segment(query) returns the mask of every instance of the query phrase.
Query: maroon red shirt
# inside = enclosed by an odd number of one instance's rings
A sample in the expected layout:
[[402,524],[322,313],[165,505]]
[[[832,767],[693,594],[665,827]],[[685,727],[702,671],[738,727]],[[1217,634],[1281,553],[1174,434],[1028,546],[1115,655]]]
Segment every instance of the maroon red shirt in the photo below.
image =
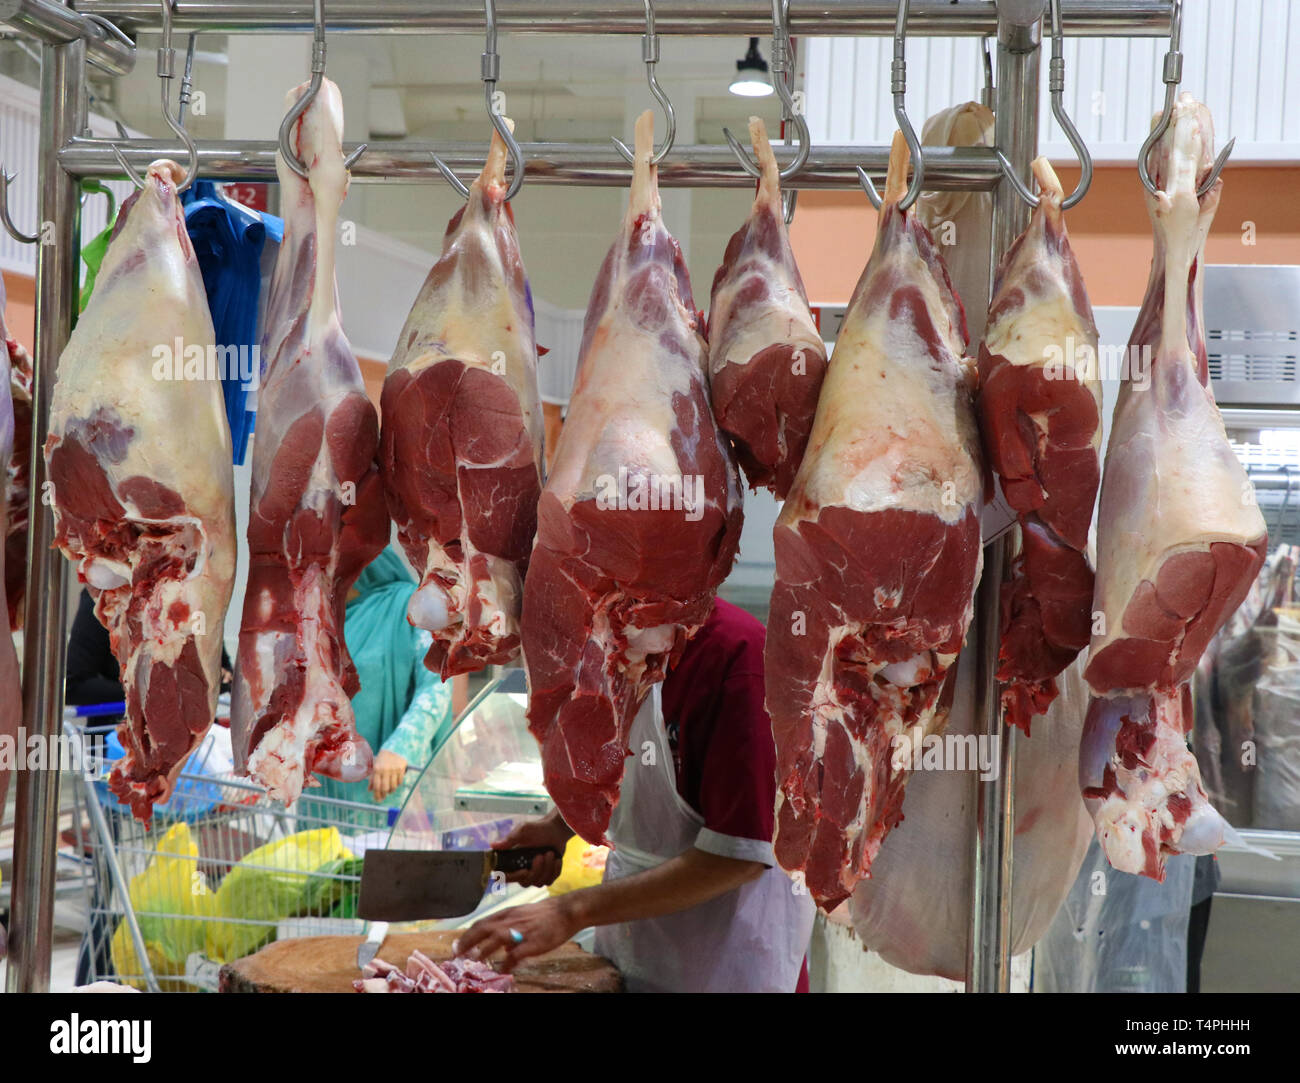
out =
[[696,847],[719,855],[774,865],[771,844],[774,831],[775,781],[775,750],[770,720],[764,706],[764,627],[755,617],[731,603],[718,599],[707,622],[686,646],[676,666],[667,675],[661,688],[664,719],[676,769],[678,793],[705,821]]

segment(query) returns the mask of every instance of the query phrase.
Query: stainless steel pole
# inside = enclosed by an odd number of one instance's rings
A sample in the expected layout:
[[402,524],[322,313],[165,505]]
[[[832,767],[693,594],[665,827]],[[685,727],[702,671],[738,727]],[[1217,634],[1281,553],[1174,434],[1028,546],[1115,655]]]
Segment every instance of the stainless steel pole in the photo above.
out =
[[[1000,752],[998,777],[978,784],[971,932],[966,985],[971,992],[1008,992],[1010,985],[1010,935],[1012,856],[1014,829],[1014,730],[1006,726],[1001,707],[999,686],[995,676],[999,643],[1000,589],[1013,548],[1005,535],[986,547],[984,572],[977,596],[977,732],[992,738]],[[997,67],[994,93],[995,141],[1020,175],[1027,178],[1037,145],[1041,20],[1047,0],[998,0]],[[1027,223],[1029,211],[1006,180],[995,187],[990,272]]]
[[57,0],[0,0],[0,22],[35,38],[43,44],[62,44],[82,39],[87,45],[87,60],[113,75],[124,75],[133,70],[135,62],[134,46],[117,38],[101,25],[85,17]]
[[[330,0],[327,11],[329,32],[424,33],[436,31],[482,34],[483,5],[473,0]],[[644,34],[645,24],[644,0],[498,0],[498,28],[507,33]],[[177,32],[205,31],[226,33],[309,31],[312,27],[312,2],[275,0],[177,0],[173,25]],[[669,35],[764,36],[771,34],[771,0],[656,0],[655,9],[656,32]],[[1169,33],[1170,0],[1065,0],[1062,24],[1067,35],[1163,36]],[[892,35],[898,0],[823,0],[819,3],[792,3],[790,28],[793,35]],[[998,20],[994,0],[913,0],[908,23],[908,35],[989,36],[996,32]],[[76,0],[79,12],[104,16],[132,29],[157,29],[161,23],[157,0]]]
[[[42,451],[48,432],[50,403],[58,359],[69,337],[77,296],[80,238],[78,181],[58,165],[57,150],[86,126],[85,42],[79,41],[43,47],[42,74],[40,229],[42,236],[38,253],[34,365],[31,504],[29,513],[28,574],[24,627],[23,716],[28,733],[42,736],[53,749],[62,726],[65,649],[65,561],[51,546],[54,534],[51,510],[42,499],[47,474]],[[10,991],[39,992],[48,990],[51,951],[57,836],[59,771],[57,754],[52,767],[18,772],[7,986]]]
[[[350,169],[354,180],[394,182],[442,181],[430,155],[433,151],[468,183],[482,170],[484,144],[380,144],[373,144]],[[528,184],[560,184],[568,186],[627,186],[632,170],[611,146],[589,143],[523,143]],[[753,179],[744,173],[726,144],[709,145],[676,145],[659,168],[660,187],[754,187]],[[888,164],[889,147],[813,146],[806,167],[786,187],[858,189],[857,166],[882,176]],[[990,148],[926,147],[926,189],[990,191],[1002,175]],[[275,141],[205,141],[199,145],[199,177],[228,180],[275,180]],[[63,168],[77,177],[119,177],[124,176],[108,142],[81,138],[65,147],[58,158]],[[185,148],[174,140],[116,140],[127,161],[141,171],[157,157],[185,161]],[[794,151],[777,146],[778,159],[785,161]]]

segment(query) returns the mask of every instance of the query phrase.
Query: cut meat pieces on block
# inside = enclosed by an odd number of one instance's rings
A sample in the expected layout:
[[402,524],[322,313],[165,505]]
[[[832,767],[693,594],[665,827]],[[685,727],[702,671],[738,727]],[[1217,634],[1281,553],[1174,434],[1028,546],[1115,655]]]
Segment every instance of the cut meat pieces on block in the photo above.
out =
[[3,544],[3,574],[0,578],[4,588],[10,628],[15,631],[22,625],[27,564],[26,558],[28,522],[32,420],[32,360],[27,350],[8,333],[4,317],[6,300],[4,286],[0,279],[0,340],[9,372],[5,384],[8,391],[0,391],[0,396],[8,394],[13,426],[11,454],[7,465],[0,473],[0,485],[6,485],[3,503],[7,506],[5,527],[0,532],[0,540]]
[[719,426],[729,435],[751,487],[768,486],[779,499],[784,499],[804,453],[826,367],[826,349],[814,322],[790,244],[784,219],[777,165],[762,120],[752,116],[748,126],[761,174],[751,214],[743,227],[732,237],[713,282],[708,331],[711,403]]
[[1168,854],[1213,852],[1229,828],[1205,797],[1195,759],[1184,745],[1191,723],[1189,683],[1208,643],[1250,590],[1266,555],[1266,528],[1245,471],[1232,450],[1210,388],[1202,315],[1202,249],[1220,197],[1222,180],[1198,199],[1196,191],[1213,162],[1213,126],[1208,110],[1186,93],[1176,103],[1170,125],[1151,152],[1150,166],[1159,194],[1146,200],[1156,237],[1148,291],[1129,344],[1150,357],[1149,372],[1140,364],[1121,387],[1108,443],[1098,521],[1098,556],[1094,608],[1099,614],[1085,674],[1096,699],[1090,708],[1080,763],[1080,783],[1106,855],[1115,869],[1162,879]]
[[122,671],[128,718],[118,730],[127,754],[112,770],[109,789],[143,821],[151,819],[153,804],[167,801],[181,767],[212,724],[219,690],[223,623],[232,588],[235,549],[231,443],[220,382],[206,377],[215,337],[198,264],[187,235],[177,186],[185,171],[166,159],[149,166],[144,187],[124,202],[91,298],[60,358],[44,454],[51,483],[56,545],[75,563],[80,581],[87,584]]
[[649,163],[653,145],[653,115],[647,111],[636,123],[636,160],[629,204],[621,232],[600,269],[587,312],[576,386],[539,509],[538,536],[526,578],[522,630],[530,695],[529,726],[541,747],[546,786],[566,822],[589,843],[601,843],[619,795],[631,721],[645,697],[710,613],[713,593],[732,567],[743,519],[738,471],[709,407],[704,344],[681,251],[662,221],[656,168]]
[[[285,230],[271,285],[262,344],[263,365],[253,457],[248,533],[249,563],[232,700],[231,727],[236,763],[279,800],[292,803],[316,773],[351,782],[368,776],[372,763],[371,749],[357,733],[350,699],[360,687],[343,635],[346,594],[360,573],[388,542],[388,523],[377,462],[378,421],[352,350],[340,326],[334,268],[338,213],[350,182],[341,151],[343,116],[338,88],[326,79],[315,99],[295,125],[291,144],[309,170],[305,181],[277,157]],[[306,89],[302,85],[287,95],[289,105]]]
[[920,739],[942,723],[936,712],[946,672],[957,655],[970,621],[982,560],[980,517],[983,483],[974,405],[975,365],[965,356],[965,320],[934,241],[912,213],[898,208],[907,173],[906,146],[896,137],[875,249],[851,298],[823,387],[808,449],[774,531],[776,567],[766,646],[766,700],[776,739],[779,785],[775,850],[782,867],[801,875],[818,905],[828,911],[849,895],[869,869],[886,833],[899,822],[907,768],[894,760],[899,741]]
[[[4,318],[5,298],[3,279],[0,277],[0,338],[6,346],[0,350],[0,543],[0,583],[5,584],[10,610],[11,627],[17,627],[14,606],[21,608],[22,586],[26,565],[24,552],[17,556],[16,573],[13,565],[16,558],[8,541],[17,533],[10,530],[9,517],[22,515],[25,524],[20,536],[25,547],[26,487],[25,477],[20,481],[14,463],[17,457],[27,458],[30,453],[30,408],[28,404],[26,428],[18,424],[15,397],[12,390],[19,378],[14,374],[18,366],[27,363],[27,376],[30,381],[30,362],[22,348],[7,335]],[[22,693],[19,667],[12,637],[7,626],[0,629],[0,742],[16,743],[22,716]],[[0,809],[4,808],[11,770],[10,766],[0,767]],[[16,601],[10,589],[11,575],[18,588]],[[15,498],[21,488],[21,509]]]
[[1069,244],[1061,210],[1063,190],[1047,159],[1032,163],[1042,195],[1029,225],[1003,257],[979,354],[980,384],[978,407],[985,452],[1009,505],[1018,513],[1021,547],[1001,592],[1001,622],[998,678],[1008,722],[1029,733],[1032,715],[1043,713],[1056,694],[1055,677],[1089,644],[1094,576],[1085,554],[1100,477],[1101,401],[1096,329],[1084,284]]
[[495,132],[485,167],[471,188],[467,204],[449,222],[440,258],[430,272],[402,330],[386,376],[382,396],[381,460],[388,505],[409,559],[420,574],[420,586],[408,605],[410,622],[433,634],[425,665],[446,678],[517,658],[524,573],[534,537],[542,476],[543,420],[539,397],[533,307],[507,194],[505,142]]

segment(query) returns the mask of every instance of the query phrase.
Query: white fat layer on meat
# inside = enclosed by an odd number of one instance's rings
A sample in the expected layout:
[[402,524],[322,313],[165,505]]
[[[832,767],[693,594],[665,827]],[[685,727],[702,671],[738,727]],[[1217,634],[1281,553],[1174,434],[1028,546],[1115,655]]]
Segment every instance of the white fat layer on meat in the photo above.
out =
[[[537,379],[537,349],[533,334],[533,316],[524,287],[522,267],[515,261],[503,262],[496,228],[498,207],[507,187],[505,176],[507,150],[499,135],[494,132],[487,162],[472,186],[468,202],[458,227],[445,238],[441,255],[410,312],[388,366],[388,376],[403,369],[414,375],[448,358],[501,376],[515,394],[541,472],[543,422]],[[460,271],[460,265],[472,265],[472,272]],[[480,206],[487,198],[492,209]]]
[[868,277],[885,276],[920,290],[949,360],[938,365],[908,319],[891,319],[888,305],[850,304],[827,371],[805,457],[777,522],[781,526],[816,517],[825,507],[840,505],[862,512],[895,509],[934,514],[946,523],[955,523],[982,504],[983,484],[973,398],[975,370],[958,328],[950,323],[942,287],[910,241],[904,239],[874,253],[855,295],[862,296]]
[[[1200,257],[1220,197],[1218,184],[1198,201],[1195,182],[1213,158],[1213,130],[1208,110],[1185,93],[1175,107],[1173,119],[1156,152],[1169,155],[1169,189],[1147,199],[1158,252],[1165,251],[1165,275],[1147,289],[1164,291],[1160,338],[1155,347],[1149,387],[1145,390],[1126,382],[1121,389],[1109,437],[1097,525],[1097,575],[1093,608],[1105,613],[1104,633],[1092,636],[1092,657],[1125,634],[1122,622],[1127,605],[1143,582],[1156,583],[1162,564],[1179,553],[1207,551],[1214,542],[1254,545],[1267,534],[1244,467],[1232,451],[1212,391],[1196,382],[1196,357],[1186,344],[1189,270]],[[1202,326],[1199,288],[1195,300],[1198,326]]]
[[[547,492],[559,499],[566,510],[579,501],[593,499],[603,487],[602,478],[618,478],[625,469],[630,486],[640,477],[679,478],[696,473],[682,468],[671,439],[686,430],[674,404],[675,395],[699,401],[708,412],[704,382],[706,349],[694,314],[677,294],[671,263],[661,259],[633,267],[628,256],[629,241],[668,247],[675,245],[663,220],[654,167],[637,169],[620,237],[601,270],[609,303],[600,312],[588,311],[582,355],[569,410],[547,482]],[[725,492],[704,491],[703,507],[726,511],[741,501],[738,478],[729,470]],[[643,297],[654,306],[667,299],[673,307],[667,314],[641,312],[637,304]],[[639,294],[628,285],[632,276],[650,273],[650,294]],[[705,438],[721,441],[710,415],[694,425]]]
[[[110,557],[99,550],[100,536],[70,536],[64,551],[99,595],[96,608],[121,656],[128,656],[122,675],[129,686],[154,661],[171,663],[193,638],[209,692],[209,708],[214,712],[220,683],[221,630],[233,583],[235,552],[232,455],[220,381],[205,379],[206,369],[195,379],[158,378],[154,368],[166,359],[171,375],[188,350],[201,349],[206,357],[215,340],[199,266],[184,233],[183,218],[174,186],[184,172],[175,163],[160,161],[150,165],[145,186],[126,215],[105,256],[92,297],[60,357],[49,426],[52,450],[81,423],[105,413],[128,431],[121,459],[100,458],[100,465],[124,508],[123,522],[155,537],[161,526],[174,531],[165,546],[195,568],[182,583],[172,579],[135,579],[140,550]],[[121,483],[133,477],[147,477],[178,494],[186,513],[163,521],[143,517],[133,503],[120,496]],[[124,619],[131,591],[147,595],[144,638],[128,647],[114,623]],[[75,503],[76,494],[61,494],[56,486],[51,506],[58,528],[64,506]],[[167,605],[179,600],[186,606],[187,618],[177,624],[166,616]],[[188,617],[201,614],[207,634],[195,636]]]
[[[791,257],[788,265],[773,259],[768,252],[747,244],[737,256],[737,267],[711,298],[709,369],[714,378],[727,364],[745,366],[760,352],[775,343],[788,344],[792,349],[805,351],[809,359],[824,359],[825,348],[802,291],[789,246],[779,183],[778,166],[761,119],[750,118],[750,132],[762,174],[750,216],[750,222],[766,217],[780,235],[780,247]],[[756,278],[766,285],[762,300],[738,303],[737,298]]]

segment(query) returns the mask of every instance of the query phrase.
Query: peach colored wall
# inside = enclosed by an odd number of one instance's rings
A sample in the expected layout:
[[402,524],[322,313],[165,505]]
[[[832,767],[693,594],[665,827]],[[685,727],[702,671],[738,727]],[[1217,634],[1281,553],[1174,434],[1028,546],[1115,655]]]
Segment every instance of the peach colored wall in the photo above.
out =
[[3,275],[7,303],[5,308],[4,319],[9,334],[31,351],[34,345],[34,309],[35,286],[32,278],[6,271]]
[[[1097,169],[1089,195],[1066,215],[1071,239],[1094,305],[1139,305],[1144,291],[1151,257],[1151,231],[1136,169],[1109,167]],[[1300,264],[1300,168],[1230,167],[1224,173],[1224,189],[1207,248],[1208,263]],[[850,191],[802,192],[790,235],[810,300],[815,304],[845,304],[867,259],[875,233],[875,213],[862,193]],[[1076,184],[1078,169],[1064,168],[1059,172],[1067,192]],[[1244,222],[1255,223],[1255,245],[1242,244]]]

